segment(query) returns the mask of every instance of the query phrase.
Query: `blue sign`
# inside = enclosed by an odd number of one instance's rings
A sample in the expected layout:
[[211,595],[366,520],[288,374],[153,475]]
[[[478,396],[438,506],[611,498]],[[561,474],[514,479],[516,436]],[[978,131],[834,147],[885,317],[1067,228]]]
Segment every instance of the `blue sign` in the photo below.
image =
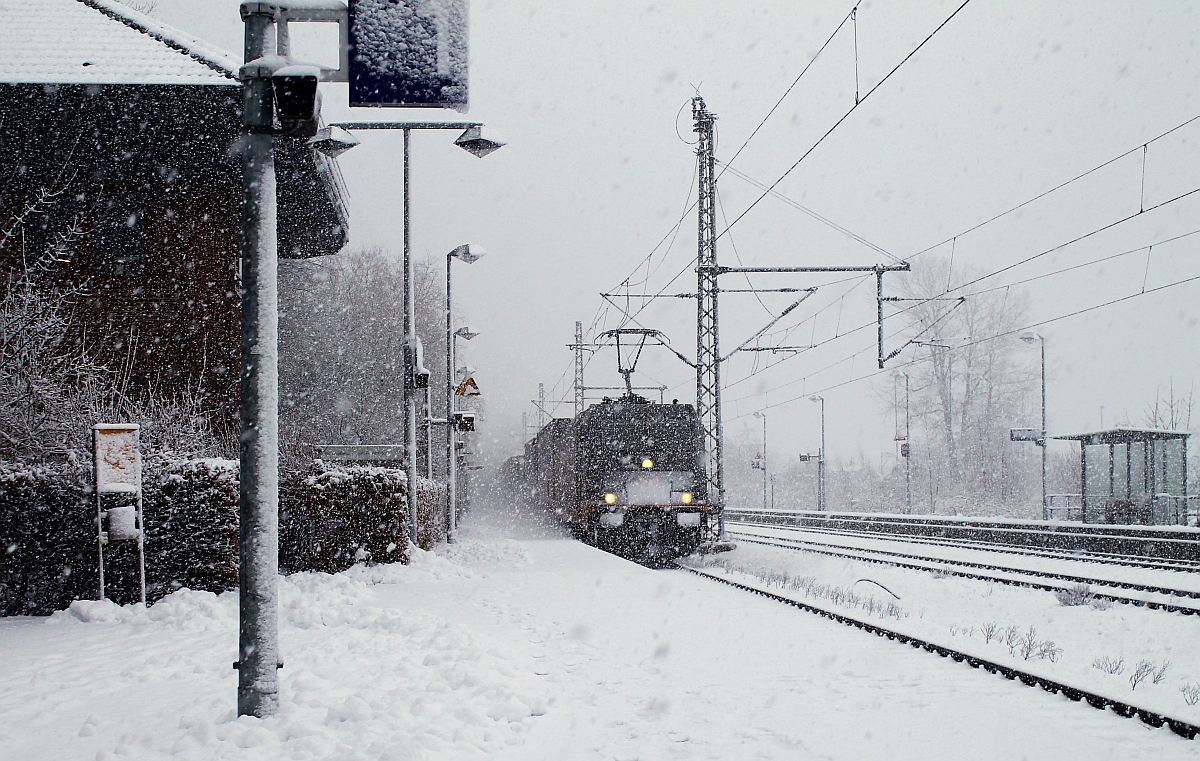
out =
[[438,107],[465,110],[468,100],[467,0],[349,0],[349,101],[351,106],[408,107]]

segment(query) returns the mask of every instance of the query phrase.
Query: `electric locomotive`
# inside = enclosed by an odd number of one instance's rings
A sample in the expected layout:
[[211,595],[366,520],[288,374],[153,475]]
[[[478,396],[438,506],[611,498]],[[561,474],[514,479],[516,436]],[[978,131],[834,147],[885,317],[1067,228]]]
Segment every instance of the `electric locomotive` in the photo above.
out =
[[695,552],[707,527],[709,511],[701,453],[701,430],[693,405],[653,403],[631,391],[624,396],[590,406],[574,419],[553,419],[526,446],[524,465],[532,503],[555,514],[579,538],[600,548],[634,559],[663,560]]

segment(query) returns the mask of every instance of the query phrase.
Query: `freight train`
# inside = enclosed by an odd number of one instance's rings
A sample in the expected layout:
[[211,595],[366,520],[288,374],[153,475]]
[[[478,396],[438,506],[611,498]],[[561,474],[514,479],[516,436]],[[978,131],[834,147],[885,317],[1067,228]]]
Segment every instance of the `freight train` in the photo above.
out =
[[705,487],[699,420],[693,405],[654,403],[636,394],[631,393],[592,405],[575,418],[551,420],[526,446],[520,469],[533,506],[545,510],[569,527],[577,538],[598,547],[632,559],[662,561],[696,552],[708,528],[710,509]]

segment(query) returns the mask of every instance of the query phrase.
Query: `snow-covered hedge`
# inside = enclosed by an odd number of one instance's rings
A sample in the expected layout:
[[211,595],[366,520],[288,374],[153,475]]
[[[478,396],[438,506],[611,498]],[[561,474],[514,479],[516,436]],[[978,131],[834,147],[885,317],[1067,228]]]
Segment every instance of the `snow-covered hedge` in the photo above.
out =
[[307,471],[286,474],[280,481],[280,569],[285,572],[313,570],[333,573],[344,570],[361,561],[382,562],[408,562],[408,535],[406,525],[406,474],[398,469],[325,463],[317,459]]
[[25,615],[46,614],[66,607],[76,599],[94,598],[97,586],[97,539],[93,504],[86,471],[72,466],[31,466],[0,462],[0,573],[0,615]]
[[146,529],[147,598],[158,599],[182,587],[218,593],[236,587],[238,578],[238,558],[239,485],[237,461],[216,459],[166,461],[154,464],[146,475],[144,506]]
[[[97,526],[89,471],[71,466],[32,466],[0,462],[0,544],[5,550],[0,568],[0,615],[40,615],[64,608],[77,599],[95,599],[98,589]],[[148,599],[154,601],[181,587],[218,592],[237,586],[237,543],[238,497],[236,462],[220,460],[155,459],[146,463],[144,475],[145,560]],[[111,542],[105,549],[106,596],[119,603],[137,600],[138,580],[136,545],[131,542]]]
[[[98,590],[96,517],[89,470],[70,466],[31,466],[0,461],[0,615],[42,615],[68,607],[74,599],[95,599]],[[308,470],[281,473],[280,504],[280,571],[343,571],[358,562],[408,562],[406,477],[402,470],[380,467],[328,465],[317,460]],[[143,507],[146,527],[145,556],[148,600],[154,601],[182,587],[219,593],[237,587],[239,486],[236,460],[155,458],[145,462]],[[136,546],[131,542],[112,542],[105,549],[106,597],[122,604],[137,600]],[[418,486],[419,546],[427,549],[444,538],[445,485],[420,478]]]
[[416,543],[421,549],[429,550],[445,539],[445,512],[448,496],[447,484],[420,477],[418,481],[417,492],[417,534]]

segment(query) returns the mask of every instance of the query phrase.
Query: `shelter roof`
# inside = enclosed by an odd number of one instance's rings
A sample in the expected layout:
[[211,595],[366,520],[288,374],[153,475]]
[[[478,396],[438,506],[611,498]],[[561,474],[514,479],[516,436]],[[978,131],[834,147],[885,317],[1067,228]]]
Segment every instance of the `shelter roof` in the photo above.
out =
[[236,85],[240,61],[231,54],[113,0],[0,0],[0,83],[89,84],[131,84]]
[[1076,440],[1088,444],[1118,444],[1158,440],[1187,439],[1191,434],[1187,431],[1156,429],[1141,429],[1129,427],[1118,427],[1108,430],[1086,433],[1053,436],[1052,438],[1060,440]]

